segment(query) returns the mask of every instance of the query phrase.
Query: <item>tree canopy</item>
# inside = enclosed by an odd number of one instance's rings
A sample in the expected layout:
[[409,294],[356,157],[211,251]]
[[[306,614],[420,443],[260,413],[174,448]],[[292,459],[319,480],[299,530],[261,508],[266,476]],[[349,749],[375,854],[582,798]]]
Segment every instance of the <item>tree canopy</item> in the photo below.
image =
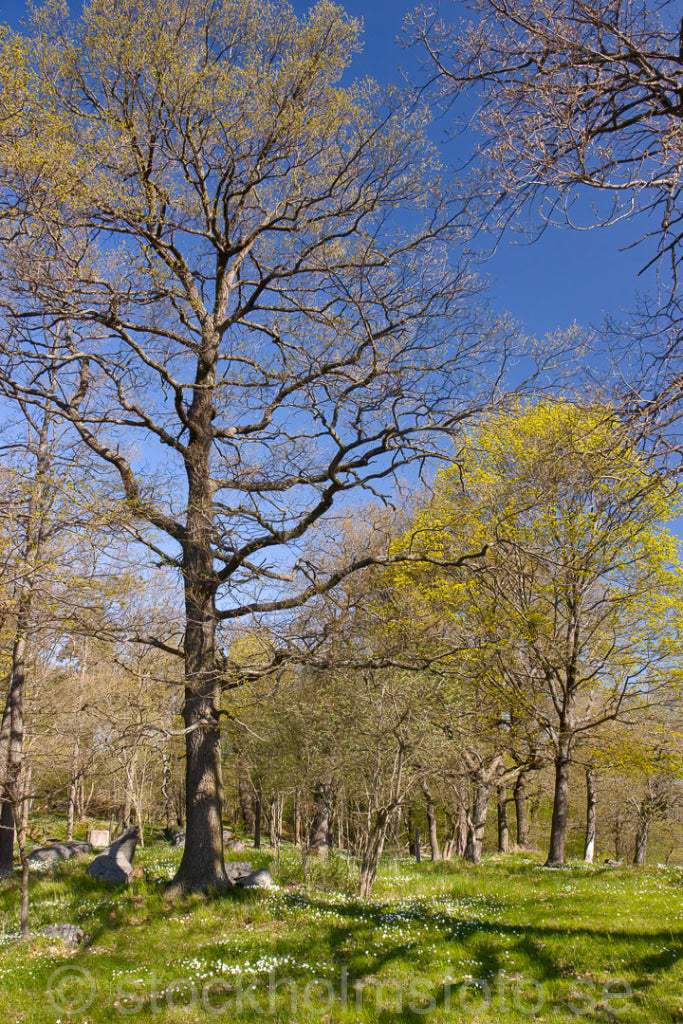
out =
[[[186,677],[188,840],[178,885],[202,888],[221,883],[219,723],[227,642],[216,636],[223,623],[298,607],[367,562],[367,551],[331,567],[304,553],[299,543],[349,490],[381,490],[397,469],[434,451],[436,438],[486,402],[486,387],[474,382],[473,367],[493,368],[496,341],[471,321],[471,281],[451,258],[455,222],[435,151],[425,138],[426,112],[395,88],[381,89],[370,81],[339,84],[358,46],[359,24],[326,0],[299,19],[285,3],[92,0],[75,23],[62,3],[50,2],[36,11],[31,36],[6,33],[0,49],[0,224],[4,336],[0,372],[6,396],[54,409],[117,480],[140,541],[183,580],[186,622],[182,647]],[[149,640],[171,653],[174,645],[152,635]]]
[[412,567],[395,570],[403,581],[414,580],[440,616],[447,616],[460,650],[452,655],[453,669],[498,696],[501,721],[509,726],[514,718],[532,718],[553,744],[557,774],[556,811],[561,817],[551,836],[550,863],[563,863],[567,778],[573,748],[582,737],[608,720],[624,717],[679,692],[681,680],[681,576],[677,542],[666,526],[674,511],[671,488],[639,450],[609,409],[589,409],[563,402],[544,401],[489,418],[471,432],[454,465],[439,476],[431,504],[416,516],[410,532],[411,543],[429,556],[441,558],[469,543],[486,550],[482,557],[454,570],[424,572]]

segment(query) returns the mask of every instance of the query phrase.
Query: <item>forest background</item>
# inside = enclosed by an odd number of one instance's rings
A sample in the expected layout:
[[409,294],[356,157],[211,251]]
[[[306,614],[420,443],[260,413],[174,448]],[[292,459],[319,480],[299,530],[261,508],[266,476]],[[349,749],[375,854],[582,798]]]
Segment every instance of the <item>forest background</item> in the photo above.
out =
[[[54,536],[61,535],[50,571],[59,586],[42,594],[46,610],[72,602],[71,632],[64,620],[43,630],[41,643],[27,652],[34,710],[27,746],[37,756],[33,782],[23,762],[20,795],[14,779],[14,817],[27,813],[35,801],[64,808],[70,835],[77,817],[116,815],[124,826],[136,815],[143,825],[162,813],[169,830],[185,821],[177,681],[163,659],[172,645],[132,656],[106,644],[117,628],[135,633],[125,615],[139,607],[145,620],[164,622],[164,588],[151,571],[136,581],[133,549],[116,549],[118,580],[100,584],[115,558],[97,549],[97,528],[115,530],[117,524],[88,522],[87,503],[78,524],[66,522],[68,492],[63,490],[54,507]],[[430,834],[432,856],[437,860],[444,841],[448,852],[466,853],[468,831],[472,860],[482,854],[475,834],[486,826],[475,810],[478,784],[496,791],[499,816],[498,846],[505,848],[506,808],[527,768],[541,774],[531,803],[540,817],[536,836],[524,835],[523,786],[517,796],[519,846],[542,841],[551,801],[550,761],[538,754],[533,737],[518,764],[495,748],[478,762],[470,751],[438,794],[433,794],[439,751],[430,751],[430,767],[414,760],[438,714],[429,715],[434,680],[411,676],[409,702],[398,708],[398,685],[369,682],[368,669],[391,669],[396,654],[388,654],[384,666],[376,660],[345,681],[355,695],[355,715],[366,699],[365,722],[375,722],[375,737],[394,737],[400,770],[410,768],[411,797],[408,801],[404,774],[381,777],[393,748],[385,747],[374,774],[366,775],[370,748],[354,751],[353,793],[341,793],[338,782],[347,766],[322,764],[325,744],[306,745],[323,734],[324,722],[297,723],[297,707],[287,707],[287,674],[247,672],[253,678],[227,681],[226,689],[240,691],[227,711],[230,821],[250,833],[267,823],[270,841],[277,846],[285,830],[309,851],[330,845],[354,846],[360,858],[361,890],[369,891],[386,836],[412,850],[416,825]],[[480,270],[493,279],[484,301],[498,315],[510,313],[525,333],[580,338],[579,326],[594,346],[589,357],[594,379],[604,385],[617,376],[607,348],[592,329],[633,309],[639,291],[655,283],[655,269],[637,276],[646,260],[641,250],[628,248],[633,241],[627,220],[613,227],[584,232],[552,227],[530,245],[507,233]],[[645,855],[638,847],[640,819],[661,825],[661,857],[680,856],[677,749],[622,739],[617,755],[612,737],[604,749],[576,766],[586,777],[587,803],[601,758],[614,773],[604,809],[609,821],[609,851],[617,857]],[[366,21],[366,47],[344,78],[368,73],[381,82],[399,78],[399,62],[410,78],[419,76],[415,49],[394,46],[404,15],[392,3],[359,12],[350,4],[348,14],[362,13]],[[448,122],[438,118],[428,129],[450,165],[464,160],[467,137],[446,139]],[[416,505],[406,501],[402,519],[385,522],[375,509],[377,537],[408,529]],[[263,637],[241,637],[235,648],[239,665],[259,661]],[[312,677],[303,682],[306,707],[317,702],[324,683],[314,675],[326,668],[312,658]],[[91,599],[101,585],[93,618],[105,604],[109,621],[91,622],[91,638],[84,629]],[[672,704],[658,727],[671,738],[678,735],[678,710]],[[76,551],[86,591],[67,593]],[[206,864],[184,883],[202,886],[216,880]],[[350,712],[343,685],[336,694],[341,723]],[[41,422],[34,421],[35,458],[40,466]],[[88,467],[84,464],[74,490],[88,488]],[[15,27],[24,12],[10,7],[4,16]],[[499,724],[516,711],[498,707],[492,714]],[[283,706],[292,735],[281,735]],[[351,585],[339,601],[358,602]],[[35,550],[39,538],[26,535],[27,550]],[[408,475],[403,487],[414,488],[416,479]],[[337,540],[342,547],[346,540],[340,525]],[[303,741],[294,726],[309,730]],[[414,730],[409,737],[401,731],[406,723]],[[264,748],[271,761],[263,771]],[[389,706],[398,719],[388,722]],[[351,536],[355,526],[343,523]]]

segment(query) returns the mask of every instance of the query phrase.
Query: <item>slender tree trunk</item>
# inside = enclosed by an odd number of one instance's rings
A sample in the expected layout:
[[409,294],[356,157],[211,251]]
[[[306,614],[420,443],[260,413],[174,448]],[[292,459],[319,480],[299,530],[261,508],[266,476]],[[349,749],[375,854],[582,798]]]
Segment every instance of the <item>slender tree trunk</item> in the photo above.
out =
[[415,831],[414,814],[412,805],[408,805],[406,814],[406,818],[408,834],[408,847],[410,856],[414,857],[416,853],[415,840]]
[[75,738],[72,758],[70,784],[68,797],[67,816],[66,838],[68,842],[73,839],[73,833],[75,810],[76,796],[79,778],[79,737],[77,733]]
[[23,755],[24,731],[23,698],[25,683],[26,632],[28,628],[28,618],[32,595],[28,594],[19,617],[13,649],[11,681],[5,711],[8,715],[9,725],[9,734],[4,763],[4,792],[8,798],[3,802],[7,805],[7,810],[0,814],[0,824],[2,824],[2,842],[0,846],[0,875],[10,874],[13,870],[13,856],[15,832],[15,809],[21,802],[20,784]]
[[184,778],[181,776],[178,782],[175,806],[176,820],[179,828],[183,828],[184,822],[185,794],[185,787]]
[[448,810],[444,809],[445,816],[448,826],[448,831],[442,852],[442,857],[444,861],[451,861],[456,843],[457,833],[457,824],[453,816]]
[[522,850],[528,849],[530,845],[529,824],[527,813],[526,778],[526,772],[520,772],[516,780],[513,792],[515,804],[516,822],[516,831],[517,847]]
[[459,809],[457,829],[456,840],[454,850],[455,855],[463,857],[467,844],[468,829],[467,818],[467,813],[464,805],[462,803]]
[[257,787],[255,792],[254,809],[254,848],[260,850],[261,846],[261,830],[262,808],[262,800],[260,787]]
[[30,869],[25,842],[25,837],[18,842],[22,873],[21,882],[20,932],[22,938],[26,939],[30,937],[29,921],[29,887]]
[[337,801],[336,825],[337,829],[337,848],[340,852],[344,850],[344,822],[346,814],[345,801],[342,799]]
[[[14,869],[14,846],[15,826],[12,802],[8,797],[1,801],[0,806],[0,876],[10,875]],[[5,752],[5,760],[9,746],[9,741],[11,717],[11,702],[8,698],[3,714],[0,729],[0,735],[2,739],[0,746]]]
[[595,776],[593,768],[588,767],[585,774],[586,780],[587,808],[585,849],[584,856],[584,861],[588,863],[593,863],[595,855],[596,823],[596,815],[597,799],[595,781]]
[[559,740],[558,750],[555,760],[555,785],[549,851],[545,866],[553,867],[565,865],[565,847],[569,785],[571,734],[561,729]]
[[85,817],[85,796],[84,792],[85,788],[85,783],[82,773],[77,782],[75,794],[75,811],[79,821],[83,821]]
[[277,812],[278,798],[276,794],[271,794],[269,806],[269,819],[268,823],[269,827],[269,844],[272,848],[276,848],[278,844],[277,821]]
[[391,814],[385,809],[380,809],[375,815],[370,831],[366,836],[363,844],[359,877],[361,898],[367,898],[370,894],[375,881],[383,850]]
[[432,861],[441,861],[441,853],[438,839],[437,824],[434,802],[430,791],[424,780],[421,785],[422,790],[425,797],[431,857]]
[[134,811],[139,832],[139,838],[140,846],[144,849],[143,809],[142,804],[144,789],[144,767],[142,771],[142,782],[137,787],[137,755],[135,755],[132,764],[127,768],[128,786],[130,797]]
[[474,798],[471,813],[467,822],[468,830],[466,847],[464,853],[464,859],[474,864],[481,863],[484,833],[486,824],[491,789],[491,785],[479,779],[475,781]]
[[498,840],[498,853],[506,853],[509,851],[509,831],[507,809],[507,794],[506,787],[502,786],[497,787],[497,808]]
[[32,771],[24,760],[22,767],[22,777],[20,781],[20,802],[13,808],[15,816],[19,823],[17,831],[17,843],[22,871],[21,886],[20,932],[23,939],[29,938],[30,934],[28,919],[29,909],[29,864],[26,846],[26,840],[28,827],[30,791]]
[[294,793],[294,804],[293,808],[294,826],[294,846],[301,846],[301,798],[299,789],[297,788]]
[[80,800],[80,804],[79,817],[81,821],[86,817],[92,800],[95,786],[95,778],[91,780],[90,786],[87,797],[85,795],[85,782],[81,774],[80,786],[79,784]]
[[171,790],[171,786],[170,767],[168,757],[162,750],[162,794],[164,802],[166,821],[166,828],[169,833],[173,830],[175,818],[174,805]]
[[624,819],[621,813],[617,813],[612,825],[612,836],[614,844],[615,860],[619,861],[623,859],[625,846],[624,839]]
[[238,793],[239,797],[240,811],[247,833],[254,835],[254,814],[252,796],[252,786],[245,763],[241,760],[238,764]]
[[14,841],[15,831],[14,814],[11,802],[7,799],[2,801],[0,808],[0,876],[12,874],[14,867]]
[[130,775],[127,770],[126,777],[124,800],[122,814],[121,827],[125,830],[130,827],[132,804],[132,785]]

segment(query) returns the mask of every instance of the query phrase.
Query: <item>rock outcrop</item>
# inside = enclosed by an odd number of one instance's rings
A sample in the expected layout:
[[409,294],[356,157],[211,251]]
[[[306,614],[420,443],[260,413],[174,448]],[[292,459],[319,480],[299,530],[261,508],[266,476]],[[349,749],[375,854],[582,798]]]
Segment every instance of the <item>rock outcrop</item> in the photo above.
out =
[[55,863],[62,860],[66,860],[87,854],[91,852],[91,847],[89,843],[83,841],[72,840],[68,841],[55,841],[50,844],[36,848],[28,855],[28,862],[34,866],[45,864]]
[[60,923],[47,926],[40,929],[38,933],[49,938],[54,938],[58,939],[67,945],[77,947],[87,940],[87,934],[81,929],[74,925],[66,923]]
[[274,881],[270,872],[267,868],[262,868],[237,879],[234,884],[243,888],[269,888],[274,885]]
[[139,829],[135,827],[130,829],[114,842],[101,854],[96,857],[88,867],[87,871],[93,878],[115,884],[126,884],[131,880],[133,873],[133,863],[136,847],[139,837]]

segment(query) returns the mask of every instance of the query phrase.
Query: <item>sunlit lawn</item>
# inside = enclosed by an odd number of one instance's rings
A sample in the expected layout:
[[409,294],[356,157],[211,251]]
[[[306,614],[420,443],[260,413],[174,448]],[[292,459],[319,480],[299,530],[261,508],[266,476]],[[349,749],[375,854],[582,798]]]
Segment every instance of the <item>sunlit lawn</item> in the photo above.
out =
[[[31,928],[55,922],[75,923],[89,933],[90,944],[75,950],[41,937],[18,943],[19,881],[3,880],[0,895],[4,933],[0,940],[0,1020],[29,1022],[180,1021],[440,1021],[619,1020],[635,1022],[683,1021],[683,872],[679,869],[587,868],[579,864],[561,871],[548,871],[533,857],[492,858],[477,869],[458,864],[387,862],[370,901],[362,902],[350,893],[353,881],[341,856],[314,868],[311,886],[303,887],[297,851],[284,850],[278,888],[217,898],[191,897],[169,905],[164,902],[164,886],[181,854],[156,843],[135,857],[145,874],[125,889],[108,888],[85,877],[83,861],[32,878]],[[253,865],[270,863],[270,857],[249,852]]]

